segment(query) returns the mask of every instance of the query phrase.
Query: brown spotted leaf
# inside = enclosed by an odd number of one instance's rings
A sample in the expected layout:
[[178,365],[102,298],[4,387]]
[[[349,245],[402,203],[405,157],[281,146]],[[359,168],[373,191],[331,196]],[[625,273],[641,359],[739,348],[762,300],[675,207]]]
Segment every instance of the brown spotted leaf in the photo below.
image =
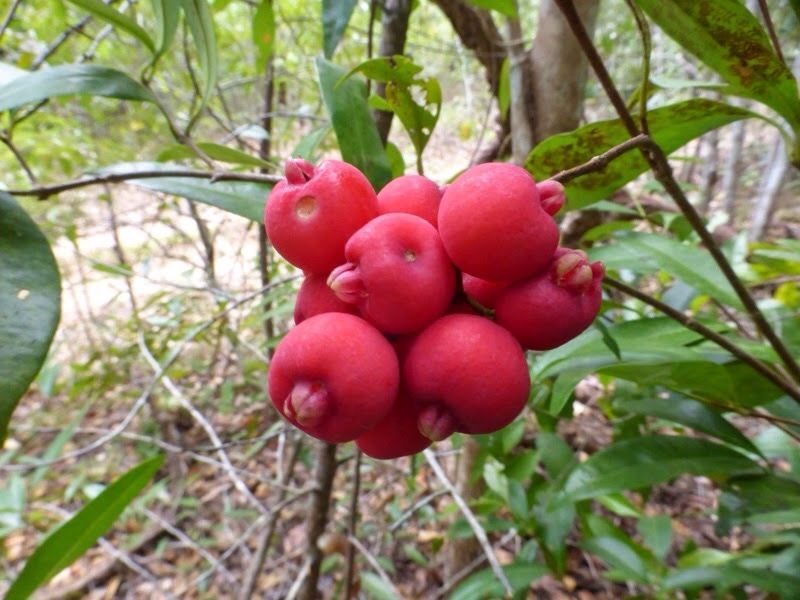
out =
[[786,119],[795,131],[800,131],[800,101],[797,84],[789,68],[780,61],[772,48],[768,36],[754,15],[739,0],[635,0],[654,22],[683,47],[713,70],[728,84],[730,93],[753,99],[770,107]]
[[[629,139],[629,133],[618,119],[592,123],[569,133],[555,135],[540,142],[527,157],[525,166],[537,180],[545,179],[563,170],[577,166]],[[749,111],[722,103],[704,99],[693,99],[648,111],[648,121],[652,137],[667,154],[673,152],[692,140],[711,130],[741,119],[759,116]],[[577,209],[607,197],[612,193],[647,170],[648,165],[638,150],[632,150],[610,163],[605,169],[576,178],[566,184],[567,209]]]

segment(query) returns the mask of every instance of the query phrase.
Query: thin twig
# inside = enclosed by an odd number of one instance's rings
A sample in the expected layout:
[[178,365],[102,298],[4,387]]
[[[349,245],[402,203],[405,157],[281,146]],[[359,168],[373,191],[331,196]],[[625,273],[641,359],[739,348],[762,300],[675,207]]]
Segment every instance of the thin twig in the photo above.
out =
[[[262,569],[276,528],[280,510],[273,509],[272,514],[245,575],[244,583],[237,597],[240,600],[249,600],[254,592],[258,577]],[[286,487],[292,477],[302,443],[302,438],[298,438],[295,442],[290,456],[289,463],[280,480],[281,485],[277,501],[279,506],[284,502],[286,494]]]
[[[168,376],[163,374],[164,368],[154,357],[145,343],[143,335],[139,335],[139,348],[147,361],[156,373],[162,373],[161,381],[177,401],[186,409],[205,432],[213,444],[221,447],[221,441],[215,429],[199,410],[192,404]],[[217,454],[224,467],[225,471],[237,490],[255,507],[263,514],[268,514],[269,510],[264,505],[252,492],[238,475],[224,449],[219,449]]]
[[13,143],[10,134],[0,136],[0,140],[11,152],[21,167],[25,172],[28,178],[33,184],[37,184],[37,179],[31,168],[24,157],[19,150]]
[[651,142],[650,138],[645,134],[642,133],[625,141],[618,145],[599,155],[595,156],[585,163],[569,169],[563,170],[549,178],[564,184],[580,176],[599,171],[605,169],[612,161],[633,149],[643,147]]
[[485,531],[464,499],[463,499],[445,473],[435,455],[429,448],[422,452],[436,476],[451,496],[469,524],[483,550],[495,576],[501,583],[506,593],[509,597],[513,595],[513,589],[492,548]]
[[775,53],[784,66],[788,66],[781,48],[766,0],[758,0],[759,7]]
[[173,177],[180,177],[200,179],[208,179],[212,183],[220,181],[240,181],[271,184],[281,180],[280,176],[245,173],[201,171],[195,170],[172,169],[168,170],[159,170],[117,173],[79,179],[59,184],[38,187],[25,190],[7,190],[6,193],[16,196],[31,196],[43,200],[53,195],[67,191],[87,186],[117,183],[138,179]]
[[[356,448],[355,453],[355,460],[353,470],[353,488],[350,509],[350,513],[348,525],[348,538],[356,538],[356,530],[358,515],[358,504],[360,489],[360,471],[362,456],[360,449]],[[345,600],[350,600],[353,592],[353,580],[355,556],[355,547],[352,543],[348,546],[346,558],[345,583]]]
[[606,276],[604,280],[604,285],[616,289],[653,307],[672,319],[677,321],[689,329],[696,332],[729,352],[737,358],[751,367],[764,377],[773,383],[798,402],[800,402],[800,390],[782,377],[769,366],[743,350],[728,339],[690,317],[681,312],[639,290],[613,278]]
[[[768,322],[746,287],[736,274],[728,260],[675,179],[667,157],[661,147],[654,143],[648,143],[641,150],[657,180],[678,206],[736,293],[745,309],[761,334],[765,337],[781,359],[795,381],[800,382],[800,367],[790,351]],[[622,122],[632,137],[636,137],[641,133],[619,92],[613,82],[592,40],[577,13],[574,4],[568,0],[555,0],[582,48],[588,60]]]
[[357,549],[365,558],[370,565],[393,592],[396,598],[401,598],[402,596],[394,585],[386,572],[373,554],[368,551],[366,547],[354,536],[348,536],[348,541],[351,546]]
[[17,9],[21,3],[21,0],[14,0],[11,5],[7,14],[3,21],[0,25],[0,40],[1,40],[10,23],[14,17],[15,13]]

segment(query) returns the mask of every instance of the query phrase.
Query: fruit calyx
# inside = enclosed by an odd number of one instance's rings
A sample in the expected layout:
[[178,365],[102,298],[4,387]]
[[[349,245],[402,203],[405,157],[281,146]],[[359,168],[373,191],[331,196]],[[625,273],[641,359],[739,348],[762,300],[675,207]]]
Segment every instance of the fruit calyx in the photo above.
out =
[[565,197],[564,188],[562,184],[554,180],[547,180],[537,184],[537,190],[539,194],[539,200],[543,210],[552,216],[558,213],[565,203]]
[[446,439],[455,431],[456,423],[451,413],[446,409],[439,405],[430,405],[421,412],[418,419],[418,428],[421,434],[433,441],[440,441]]
[[301,381],[296,383],[285,399],[283,407],[285,415],[304,427],[314,427],[320,424],[329,411],[331,404],[330,396],[322,383]]
[[588,256],[581,250],[567,250],[555,258],[551,270],[552,280],[560,287],[579,293],[584,293],[589,290],[595,280],[601,278],[604,274],[604,268],[601,262],[589,263]]
[[290,158],[285,161],[284,168],[284,175],[288,183],[294,185],[302,184],[307,182],[314,176],[315,168],[313,164],[301,158]]
[[353,304],[357,303],[368,295],[362,278],[357,265],[353,263],[346,263],[334,269],[330,274],[327,281],[328,285],[339,299],[345,302]]

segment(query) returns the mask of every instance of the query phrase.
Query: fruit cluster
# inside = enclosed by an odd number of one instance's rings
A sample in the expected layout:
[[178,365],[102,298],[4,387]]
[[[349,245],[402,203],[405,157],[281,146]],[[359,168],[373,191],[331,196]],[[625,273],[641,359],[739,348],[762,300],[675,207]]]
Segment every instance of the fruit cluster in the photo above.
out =
[[265,213],[266,232],[278,253],[306,274],[293,313],[296,324],[276,348],[269,372],[269,394],[276,408],[287,420],[310,435],[332,443],[353,441],[369,456],[386,459],[413,454],[456,432],[475,434],[494,432],[510,423],[523,410],[531,387],[524,349],[547,350],[567,342],[589,326],[600,308],[603,265],[589,262],[584,252],[558,247],[559,233],[553,216],[564,204],[563,186],[551,180],[536,184],[526,170],[510,164],[490,163],[472,167],[443,189],[423,176],[409,175],[395,179],[376,194],[364,174],[347,163],[330,159],[315,166],[299,158],[286,161],[285,178],[273,188]]

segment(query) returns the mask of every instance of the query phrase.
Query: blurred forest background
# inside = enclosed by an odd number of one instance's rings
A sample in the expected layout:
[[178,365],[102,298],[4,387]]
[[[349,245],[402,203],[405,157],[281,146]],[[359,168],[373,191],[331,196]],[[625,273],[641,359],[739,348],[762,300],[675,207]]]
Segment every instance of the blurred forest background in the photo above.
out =
[[[8,438],[0,450],[0,593],[4,593],[45,535],[91,500],[127,469],[160,452],[167,457],[152,485],[136,498],[101,541],[38,592],[40,598],[312,598],[307,583],[317,569],[321,597],[342,598],[352,585],[363,598],[503,597],[504,587],[489,564],[488,547],[518,596],[553,598],[690,597],[712,587],[736,597],[800,596],[800,416],[796,403],[768,382],[742,374],[742,363],[643,301],[610,289],[601,325],[565,347],[532,359],[534,393],[529,410],[505,431],[471,441],[458,436],[434,447],[433,460],[422,457],[385,462],[358,457],[352,444],[340,446],[330,464],[318,443],[285,425],[269,404],[264,387],[270,351],[290,326],[299,274],[271,253],[247,199],[268,196],[265,183],[164,177],[79,187],[51,196],[14,194],[51,242],[62,279],[61,320],[45,363],[11,419]],[[320,88],[316,58],[338,40],[332,60],[349,71],[371,56],[405,54],[441,85],[441,112],[422,156],[426,176],[444,184],[473,162],[498,159],[524,161],[537,142],[583,125],[618,117],[552,0],[502,2],[455,0],[224,0],[184,2],[212,20],[215,48],[199,46],[195,23],[183,18],[159,60],[131,30],[98,16],[96,3],[60,0],[4,0],[0,19],[0,99],[14,78],[68,64],[105,65],[146,83],[160,103],[81,95],[34,102],[0,115],[0,189],[22,191],[78,179],[87,173],[131,173],[168,168],[280,176],[284,158],[300,154],[315,160],[341,155]],[[670,157],[676,179],[794,356],[800,351],[800,209],[797,174],[780,131],[762,118],[736,118],[697,130]],[[561,217],[565,245],[586,248],[629,285],[724,334],[762,361],[778,361],[745,312],[704,285],[707,256],[694,263],[700,241],[661,185],[646,173],[602,200],[569,205]],[[699,445],[655,482],[635,479],[553,505],[570,472],[600,449],[620,448],[621,457],[638,453],[636,441],[657,435],[704,442],[762,464],[765,480],[725,488],[737,470],[692,462],[714,451]],[[714,72],[653,24],[647,97],[650,108],[704,98],[775,117],[757,101],[727,96]],[[642,93],[642,35],[628,1],[578,0],[577,5],[618,90],[636,106]],[[800,34],[796,4],[788,0],[767,1],[786,64],[800,72]],[[394,173],[417,170],[416,147],[398,120],[378,116],[378,130],[399,150],[390,155]],[[99,1],[149,32],[159,20],[150,1]],[[490,546],[481,545],[453,494],[469,503]],[[319,491],[322,464],[334,465],[329,507]],[[688,253],[642,245],[660,236]],[[753,503],[780,488],[775,506]],[[682,457],[678,445],[655,462]],[[322,519],[323,536],[314,536],[314,518]],[[657,398],[682,409],[665,413]],[[760,20],[758,1],[746,6]]]

